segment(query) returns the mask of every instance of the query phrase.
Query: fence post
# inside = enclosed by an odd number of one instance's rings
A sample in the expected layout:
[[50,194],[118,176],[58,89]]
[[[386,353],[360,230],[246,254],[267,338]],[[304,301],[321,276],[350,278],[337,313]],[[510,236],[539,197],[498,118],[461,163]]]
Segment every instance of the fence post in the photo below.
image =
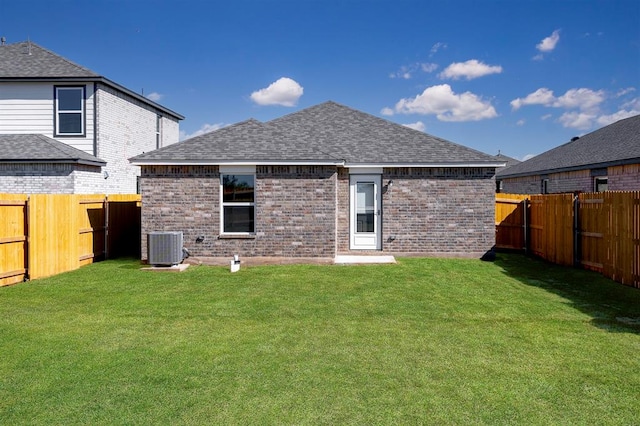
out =
[[525,198],[522,202],[523,202],[523,228],[524,246],[524,250],[525,254],[528,254],[529,248],[529,240],[528,235],[529,231],[528,220],[528,216],[527,212],[529,204],[529,200]]
[[580,203],[578,195],[574,195],[573,206],[573,251],[574,255],[573,261],[574,267],[581,267],[581,244],[579,212]]

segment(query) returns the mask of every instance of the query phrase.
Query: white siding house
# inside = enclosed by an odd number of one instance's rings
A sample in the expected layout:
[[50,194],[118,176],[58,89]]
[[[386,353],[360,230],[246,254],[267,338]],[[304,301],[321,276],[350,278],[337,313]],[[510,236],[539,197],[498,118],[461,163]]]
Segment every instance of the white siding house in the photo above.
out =
[[102,193],[136,193],[140,167],[130,164],[127,158],[178,142],[180,120],[184,117],[95,73],[30,42],[0,46],[0,135],[41,135],[93,156],[91,162],[70,150],[58,155],[55,150],[47,150],[46,155],[37,151],[37,147],[50,147],[37,138],[3,138],[0,156],[0,192],[29,192]]

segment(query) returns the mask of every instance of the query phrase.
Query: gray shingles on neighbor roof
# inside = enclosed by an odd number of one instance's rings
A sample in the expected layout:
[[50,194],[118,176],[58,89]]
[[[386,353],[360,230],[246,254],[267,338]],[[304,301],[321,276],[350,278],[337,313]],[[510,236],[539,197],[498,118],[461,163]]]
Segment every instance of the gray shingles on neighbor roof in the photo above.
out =
[[0,163],[70,163],[97,166],[105,166],[106,162],[96,157],[85,152],[43,135],[39,134],[0,134]]
[[172,145],[131,158],[134,164],[166,164],[188,162],[218,164],[235,162],[279,164],[289,162],[314,162],[328,164],[366,165],[455,165],[472,164],[493,167],[502,163],[493,156],[447,141],[336,103],[330,101],[263,123],[252,119]]
[[0,45],[0,81],[73,81],[82,82],[93,81],[103,83],[129,95],[180,120],[184,119],[183,116],[132,91],[90,70],[75,63],[32,42],[28,41],[4,45]]
[[618,121],[572,141],[545,152],[517,165],[508,168],[497,173],[497,177],[502,178],[544,174],[548,173],[595,168],[626,164],[640,163],[640,115]]

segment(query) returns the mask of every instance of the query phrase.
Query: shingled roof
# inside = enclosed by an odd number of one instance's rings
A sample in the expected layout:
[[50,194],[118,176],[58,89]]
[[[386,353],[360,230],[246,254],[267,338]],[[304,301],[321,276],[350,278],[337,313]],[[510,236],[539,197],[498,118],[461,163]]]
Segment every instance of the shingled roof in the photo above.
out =
[[621,120],[545,152],[521,163],[505,169],[495,175],[499,178],[505,178],[563,172],[568,171],[606,167],[618,165],[640,163],[640,115]]
[[40,134],[0,134],[0,163],[69,163],[96,166],[105,166],[106,162],[92,155],[51,138]]
[[330,101],[263,123],[252,119],[175,144],[134,157],[130,161],[139,165],[166,164],[319,164],[352,166],[401,166],[412,167],[425,166],[458,167],[462,166],[495,167],[505,165],[493,156],[448,141]]
[[138,100],[180,120],[184,119],[183,116],[132,91],[88,69],[77,64],[30,41],[0,45],[0,82],[7,81],[44,81],[67,82],[99,82],[132,96]]

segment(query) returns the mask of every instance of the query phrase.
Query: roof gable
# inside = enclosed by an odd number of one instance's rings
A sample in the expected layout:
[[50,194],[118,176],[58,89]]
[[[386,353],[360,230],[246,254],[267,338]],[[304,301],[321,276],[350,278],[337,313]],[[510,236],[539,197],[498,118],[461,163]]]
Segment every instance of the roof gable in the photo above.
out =
[[508,168],[498,173],[498,177],[511,177],[542,174],[598,167],[605,167],[618,164],[626,164],[640,162],[640,115],[621,120],[545,152],[521,163]]
[[97,166],[105,166],[106,162],[98,158],[83,151],[43,135],[39,134],[0,134],[0,163],[73,163]]
[[292,161],[350,165],[452,165],[468,164],[495,166],[498,162],[494,157],[480,152],[330,101],[263,123],[250,120],[218,130],[157,150],[132,158],[133,163],[173,162],[207,162],[215,164],[233,161],[275,164]]

